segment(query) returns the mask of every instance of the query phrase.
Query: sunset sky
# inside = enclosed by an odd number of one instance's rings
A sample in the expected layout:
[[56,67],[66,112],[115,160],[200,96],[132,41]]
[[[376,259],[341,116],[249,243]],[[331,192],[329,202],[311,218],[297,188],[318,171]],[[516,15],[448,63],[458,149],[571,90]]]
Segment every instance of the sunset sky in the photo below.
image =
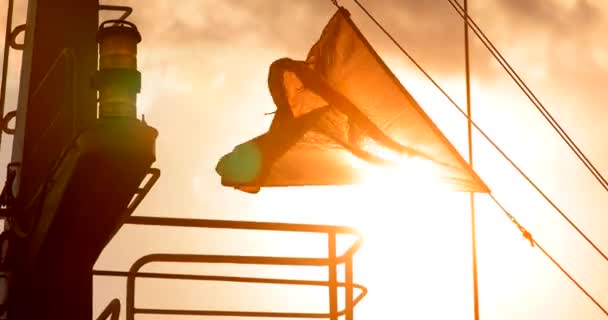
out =
[[[335,10],[330,0],[148,0],[144,1],[104,1],[108,4],[131,5],[135,11],[130,20],[137,24],[143,36],[138,59],[144,82],[137,108],[159,132],[156,167],[161,168],[163,176],[134,214],[142,215],[222,219],[344,224],[360,228],[367,241],[355,263],[355,280],[369,287],[369,294],[354,311],[358,319],[473,319],[468,194],[418,188],[393,181],[378,189],[364,186],[342,187],[266,189],[254,196],[221,186],[214,169],[219,158],[243,142],[266,131],[275,108],[267,88],[268,66],[282,56],[302,60]],[[608,2],[597,0],[468,0],[472,17],[602,173],[608,175],[606,142],[608,63]],[[608,196],[502,70],[472,33],[471,37],[473,118],[604,251],[608,251],[607,214]],[[605,319],[603,313],[536,249],[532,247],[486,195],[478,195],[478,248],[481,319]],[[475,135],[475,169],[493,192],[547,250],[604,306],[608,308],[608,262],[597,255],[479,135]],[[446,0],[360,0],[463,107],[465,102],[463,23]],[[126,227],[120,232],[99,259],[96,269],[124,270],[143,254],[161,252],[233,253],[270,252],[310,254],[316,239],[289,239],[295,248],[277,238],[239,234],[231,238],[218,234]],[[466,155],[466,121],[350,0],[337,1],[351,12],[353,20],[404,85],[462,154]],[[141,305],[192,308],[199,306],[247,308],[253,304],[242,291],[230,303],[204,293],[205,286],[143,282]],[[124,282],[119,279],[95,279],[95,316],[113,297],[124,297]],[[266,299],[279,302],[268,306],[320,310],[313,292],[289,293],[284,296],[274,293]],[[16,102],[18,65],[17,55],[13,52],[9,87],[8,108]],[[16,22],[24,21],[25,1],[17,1]],[[5,139],[1,159],[8,158]],[[259,273],[292,273],[279,269]]]

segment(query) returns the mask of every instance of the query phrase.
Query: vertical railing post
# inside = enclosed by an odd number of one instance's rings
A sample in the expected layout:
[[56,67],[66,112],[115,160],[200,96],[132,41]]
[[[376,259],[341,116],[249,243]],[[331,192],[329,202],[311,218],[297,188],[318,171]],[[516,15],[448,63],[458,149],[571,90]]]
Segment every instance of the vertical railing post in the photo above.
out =
[[329,265],[328,269],[329,273],[329,298],[330,316],[330,320],[338,320],[338,291],[337,276],[336,245],[336,232],[328,232],[328,251]]
[[353,298],[354,294],[353,289],[353,257],[349,256],[345,263],[345,320],[354,320],[354,313]]
[[125,310],[126,316],[126,320],[134,320],[135,306],[134,308],[135,300],[135,276],[133,270],[136,268],[132,267],[127,278],[127,282],[126,305]]

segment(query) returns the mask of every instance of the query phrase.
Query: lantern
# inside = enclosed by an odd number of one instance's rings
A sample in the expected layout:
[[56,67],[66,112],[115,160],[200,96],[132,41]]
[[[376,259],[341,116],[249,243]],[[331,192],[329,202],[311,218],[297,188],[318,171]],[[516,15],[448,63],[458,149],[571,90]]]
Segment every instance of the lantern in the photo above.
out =
[[136,118],[137,111],[136,106],[137,96],[141,88],[141,74],[137,69],[137,45],[141,40],[141,36],[134,24],[123,20],[109,20],[102,23],[97,34],[97,40],[99,44],[99,70],[95,78],[95,86],[99,93],[99,118],[120,117]]

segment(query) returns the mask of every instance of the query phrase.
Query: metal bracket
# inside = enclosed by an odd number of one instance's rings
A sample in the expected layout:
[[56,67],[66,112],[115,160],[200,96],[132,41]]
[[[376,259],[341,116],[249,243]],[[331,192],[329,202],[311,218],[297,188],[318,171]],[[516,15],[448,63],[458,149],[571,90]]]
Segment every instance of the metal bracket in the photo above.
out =
[[157,168],[150,168],[150,169],[145,177],[150,177],[146,182],[143,187],[139,188],[135,193],[134,196],[128,206],[126,212],[130,216],[134,212],[137,207],[145,197],[158,180],[160,177],[161,171]]
[[14,181],[15,180],[20,163],[11,162],[7,165],[7,169],[6,180],[3,188],[0,194],[0,217],[7,217],[11,216],[11,212],[14,205],[15,197],[12,190]]
[[27,28],[25,24],[23,24],[16,27],[10,32],[9,37],[9,43],[10,47],[16,50],[24,50],[26,44],[22,43],[17,43],[16,39],[21,32],[25,32]]
[[10,128],[8,125],[10,121],[14,118],[16,118],[17,112],[15,111],[9,111],[0,121],[0,130],[5,133],[10,135],[14,135],[16,131],[16,129],[14,128]]
[[128,17],[130,16],[133,11],[134,10],[130,7],[126,6],[106,5],[99,5],[98,10],[101,11],[122,11],[123,13],[119,18],[119,20],[124,20]]

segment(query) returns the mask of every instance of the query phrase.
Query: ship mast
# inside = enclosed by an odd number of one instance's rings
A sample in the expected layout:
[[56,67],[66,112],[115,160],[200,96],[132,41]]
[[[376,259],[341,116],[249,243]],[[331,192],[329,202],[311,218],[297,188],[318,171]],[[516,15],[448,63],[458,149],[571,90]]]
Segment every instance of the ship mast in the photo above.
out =
[[[473,170],[473,148],[472,125],[471,121],[472,117],[471,91],[470,80],[470,61],[469,38],[469,27],[467,22],[468,18],[468,0],[464,0],[464,12],[465,16],[464,23],[464,41],[465,63],[466,102],[466,108],[468,119],[467,127],[468,147],[468,158],[470,166]],[[479,298],[477,260],[476,218],[475,217],[475,195],[472,191],[469,195],[470,203],[471,231],[472,266],[473,288],[474,320],[480,320],[479,307]]]
[[[7,18],[8,39],[11,49],[23,51],[15,128],[0,132],[13,135],[12,163],[7,167],[7,179],[0,201],[8,225],[0,237],[3,256],[1,269],[3,277],[9,278],[9,287],[1,288],[8,297],[8,313],[11,320],[42,319],[90,319],[92,312],[92,268],[102,250],[147,191],[139,187],[147,175],[158,173],[150,168],[155,159],[154,145],[157,131],[136,118],[136,96],[140,88],[140,74],[136,69],[136,45],[140,38],[135,25],[116,20],[111,24],[99,24],[99,10],[108,10],[108,6],[100,6],[99,0],[29,0],[26,23],[13,28]],[[17,43],[15,39],[23,32],[23,43]],[[12,14],[12,0],[9,4],[9,18]],[[102,51],[101,60],[98,54],[98,44]],[[6,83],[3,78],[3,96]]]

